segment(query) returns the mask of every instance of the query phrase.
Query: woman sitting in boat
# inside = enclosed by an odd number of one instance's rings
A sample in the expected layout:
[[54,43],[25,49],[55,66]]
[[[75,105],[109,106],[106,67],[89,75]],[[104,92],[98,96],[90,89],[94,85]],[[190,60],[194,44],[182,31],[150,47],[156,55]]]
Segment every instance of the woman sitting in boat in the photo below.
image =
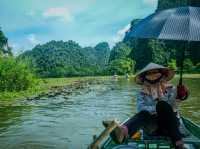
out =
[[184,144],[182,140],[182,134],[180,133],[179,126],[177,103],[181,101],[186,99],[188,95],[188,91],[184,85],[179,85],[175,87],[168,82],[174,77],[175,72],[168,68],[154,63],[150,63],[136,75],[136,83],[142,85],[142,90],[140,90],[137,96],[137,109],[138,113],[127,121],[126,123],[121,126],[116,128],[111,134],[111,136],[116,143],[121,143],[129,136],[131,136],[136,133],[139,129],[143,129],[144,133],[150,135],[154,135],[165,136],[169,136],[176,149],[185,149]]

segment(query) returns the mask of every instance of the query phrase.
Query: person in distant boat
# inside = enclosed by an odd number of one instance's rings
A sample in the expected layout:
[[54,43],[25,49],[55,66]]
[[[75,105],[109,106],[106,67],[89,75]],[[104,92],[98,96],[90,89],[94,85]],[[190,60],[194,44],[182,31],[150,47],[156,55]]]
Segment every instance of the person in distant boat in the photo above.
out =
[[137,74],[135,79],[137,84],[141,84],[142,88],[137,95],[137,114],[130,118],[126,123],[121,126],[116,128],[111,134],[111,136],[116,143],[121,143],[129,136],[131,136],[136,133],[139,129],[143,129],[144,133],[149,135],[169,136],[176,149],[186,149],[182,140],[183,135],[180,133],[179,126],[180,125],[179,120],[179,116],[177,107],[177,103],[184,100],[188,97],[188,91],[185,86],[180,84],[176,87],[168,82],[174,77],[175,73],[173,70],[163,66],[154,63],[150,63]]
[[118,78],[117,72],[116,74],[115,72],[112,78],[115,80],[119,79]]
[[129,74],[127,73],[125,73],[125,79],[128,80],[129,80]]

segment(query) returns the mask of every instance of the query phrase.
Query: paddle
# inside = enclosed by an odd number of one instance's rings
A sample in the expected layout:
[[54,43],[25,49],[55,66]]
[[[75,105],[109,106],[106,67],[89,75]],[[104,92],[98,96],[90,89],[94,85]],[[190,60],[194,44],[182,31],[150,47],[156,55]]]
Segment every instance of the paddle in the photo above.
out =
[[113,120],[109,125],[108,127],[104,129],[102,133],[97,137],[94,138],[94,140],[90,145],[88,149],[98,149],[99,144],[103,141],[103,139],[109,135],[117,126],[119,126],[118,122],[115,120]]

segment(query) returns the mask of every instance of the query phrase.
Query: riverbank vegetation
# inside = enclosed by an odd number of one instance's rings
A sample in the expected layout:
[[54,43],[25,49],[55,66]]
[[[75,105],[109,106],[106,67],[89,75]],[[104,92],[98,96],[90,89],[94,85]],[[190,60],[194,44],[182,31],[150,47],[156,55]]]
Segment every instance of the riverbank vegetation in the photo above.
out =
[[1,92],[8,91],[12,92],[13,91],[20,91],[28,89],[28,88],[33,86],[36,84],[36,80],[34,74],[31,72],[26,64],[20,61],[18,61],[12,57],[5,57],[0,59],[0,90]]
[[60,88],[64,87],[68,85],[73,85],[74,83],[81,82],[85,82],[85,83],[96,80],[98,81],[102,81],[110,79],[110,77],[105,77],[99,76],[101,77],[95,76],[97,77],[80,77],[62,78],[53,78],[35,79],[36,83],[32,86],[25,90],[17,91],[8,91],[0,92],[0,104],[5,102],[7,104],[11,103],[16,100],[19,99],[25,99],[38,96],[39,95],[48,93],[56,88]]
[[[51,78],[37,79],[35,85],[31,87],[30,86],[27,90],[19,91],[8,91],[0,92],[0,103],[4,102],[7,104],[11,103],[16,99],[25,99],[34,96],[47,93],[51,91],[51,90],[55,88],[64,87],[68,85],[72,85],[74,83],[83,81],[84,82],[89,82],[92,80],[103,81],[108,80],[108,81],[112,79],[111,77],[107,76],[96,76],[94,77],[80,77],[62,78]],[[183,78],[186,79],[200,79],[200,74],[184,74]],[[179,79],[179,75],[176,75],[172,82],[176,85]],[[133,75],[131,76],[130,77],[130,81],[134,81],[134,75]],[[124,77],[119,77],[119,79],[124,79]]]

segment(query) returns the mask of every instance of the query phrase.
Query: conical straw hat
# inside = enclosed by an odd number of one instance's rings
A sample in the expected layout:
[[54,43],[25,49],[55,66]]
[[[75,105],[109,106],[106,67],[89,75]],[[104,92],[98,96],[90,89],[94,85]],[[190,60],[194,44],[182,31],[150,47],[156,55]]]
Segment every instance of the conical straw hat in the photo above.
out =
[[169,68],[165,67],[164,66],[153,63],[150,63],[146,66],[140,71],[136,74],[135,79],[136,83],[139,84],[143,84],[143,80],[142,82],[141,77],[143,75],[147,72],[153,70],[161,70],[161,73],[162,71],[165,77],[163,78],[167,81],[171,80],[174,76],[175,75],[175,71]]

